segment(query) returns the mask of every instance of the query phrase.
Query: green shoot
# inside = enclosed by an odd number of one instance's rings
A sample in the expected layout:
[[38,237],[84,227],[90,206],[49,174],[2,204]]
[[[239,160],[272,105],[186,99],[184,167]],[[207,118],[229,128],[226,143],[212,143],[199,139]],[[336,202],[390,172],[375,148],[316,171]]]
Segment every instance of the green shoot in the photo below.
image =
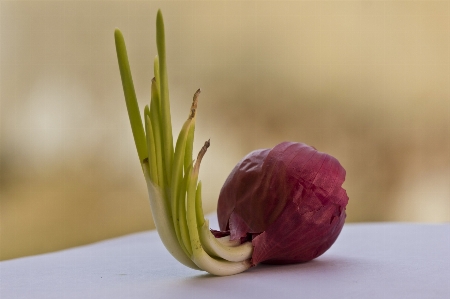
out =
[[167,177],[171,177],[172,162],[174,149],[173,148],[173,142],[171,118],[169,96],[168,80],[166,60],[165,43],[165,37],[163,17],[161,11],[158,9],[156,24],[156,39],[159,61],[159,75],[160,79],[159,83],[160,87],[159,89],[160,93],[161,113],[162,133],[162,143],[164,155],[164,166],[168,173]]
[[158,188],[154,186],[148,174],[149,172],[148,162],[143,164],[144,173],[147,184],[148,191],[151,209],[154,222],[159,235],[164,245],[174,258],[184,265],[193,269],[199,270],[200,269],[192,260],[189,255],[188,257],[180,246],[174,231],[174,227],[170,211],[166,207],[163,201],[163,197]]
[[[145,124],[147,140],[147,146],[149,151],[148,154],[149,171],[150,177],[153,183],[153,184],[158,185],[158,172],[156,160],[156,152],[155,145],[154,134],[151,121],[150,120],[149,116],[144,114],[145,116]],[[148,106],[146,106],[147,111],[148,110]]]
[[151,86],[151,100],[150,105],[146,105],[144,111],[145,126],[143,126],[135,93],[124,40],[121,31],[116,28],[115,35],[117,54],[126,103],[138,155],[146,180],[152,213],[156,228],[163,243],[171,254],[181,263],[193,269],[204,270],[216,275],[229,275],[239,273],[248,269],[251,265],[249,260],[253,250],[251,243],[240,244],[235,241],[230,241],[228,237],[216,239],[209,230],[209,221],[204,218],[201,200],[201,183],[197,184],[200,163],[209,145],[209,140],[200,152],[195,163],[192,158],[197,105],[200,88],[194,95],[189,115],[178,136],[174,152],[167,74],[164,25],[161,12],[158,10],[156,26],[158,55],[154,58],[154,75]]
[[195,197],[197,193],[197,183],[200,165],[202,158],[210,144],[208,140],[198,155],[197,160],[191,173],[190,181],[188,186],[187,205],[187,219],[193,254],[192,258],[195,264],[200,268],[207,271],[212,274],[222,276],[240,273],[251,267],[251,265],[248,259],[240,262],[232,262],[221,259],[216,259],[210,256],[205,250],[199,236],[195,203],[196,202]]
[[155,78],[153,78],[151,88],[151,99],[149,115],[151,123],[153,129],[155,146],[156,158],[156,164],[158,176],[158,186],[164,191],[168,181],[164,174],[163,164],[162,149],[162,142],[161,138],[162,130],[161,126],[160,115],[159,94],[157,86],[157,82]]
[[170,200],[172,212],[172,216],[174,220],[175,230],[176,234],[181,246],[184,246],[180,232],[180,222],[183,220],[177,217],[180,193],[181,193],[183,177],[183,167],[184,155],[186,146],[186,142],[189,128],[193,120],[190,117],[184,124],[180,133],[177,141],[175,153],[173,161],[173,165],[171,187],[171,200]]
[[148,156],[146,139],[138,105],[133,82],[124,39],[120,29],[115,29],[115,41],[118,60],[126,104],[131,126],[134,139],[140,162],[142,163]]

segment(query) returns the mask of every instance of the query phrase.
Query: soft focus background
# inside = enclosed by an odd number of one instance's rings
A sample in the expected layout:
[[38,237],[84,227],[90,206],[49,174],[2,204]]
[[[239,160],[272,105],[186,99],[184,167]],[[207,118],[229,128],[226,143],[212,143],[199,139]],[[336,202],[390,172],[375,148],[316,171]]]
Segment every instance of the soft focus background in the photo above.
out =
[[113,33],[116,26],[121,29],[126,39],[136,90],[142,108],[149,100],[153,58],[156,53],[155,38],[155,18],[158,7],[162,9],[165,18],[169,77],[175,136],[187,116],[193,94],[198,87],[202,89],[197,119],[196,152],[209,137],[212,144],[202,164],[201,178],[203,182],[206,213],[214,211],[221,186],[234,165],[246,154],[254,149],[271,147],[285,140],[304,142],[336,157],[347,170],[346,187],[350,200],[347,210],[348,221],[406,221],[437,222],[450,221],[450,1],[288,1],[140,2],[122,1],[1,1],[0,8],[0,260],[66,248],[153,227],[146,191],[127,116],[116,58]]

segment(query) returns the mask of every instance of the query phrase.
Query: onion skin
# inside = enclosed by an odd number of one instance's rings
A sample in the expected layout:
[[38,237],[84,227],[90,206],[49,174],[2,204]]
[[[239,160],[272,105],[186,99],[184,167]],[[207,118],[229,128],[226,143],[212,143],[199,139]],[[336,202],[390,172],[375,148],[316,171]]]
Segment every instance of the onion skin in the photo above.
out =
[[253,151],[241,160],[232,171],[221,190],[218,202],[218,218],[221,231],[229,231],[231,240],[251,240],[254,250],[252,257],[252,266],[259,263],[284,264],[306,262],[318,257],[331,247],[341,231],[346,217],[345,209],[348,202],[348,196],[342,186],[345,179],[345,170],[335,158],[305,144],[284,141],[273,148]]

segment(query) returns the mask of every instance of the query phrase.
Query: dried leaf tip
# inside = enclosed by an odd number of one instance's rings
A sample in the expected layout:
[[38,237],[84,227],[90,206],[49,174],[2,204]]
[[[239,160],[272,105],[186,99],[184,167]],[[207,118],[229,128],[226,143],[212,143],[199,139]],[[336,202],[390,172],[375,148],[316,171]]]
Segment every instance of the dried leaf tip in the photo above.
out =
[[202,159],[210,145],[210,139],[208,139],[204,144],[202,148],[201,149],[198,154],[197,159],[195,162],[194,168],[193,171],[197,171],[198,173],[200,166],[200,162],[201,164]]
[[195,93],[193,97],[193,100],[190,111],[189,119],[193,119],[195,117],[198,101],[198,96],[200,95],[201,91],[201,89],[198,89]]

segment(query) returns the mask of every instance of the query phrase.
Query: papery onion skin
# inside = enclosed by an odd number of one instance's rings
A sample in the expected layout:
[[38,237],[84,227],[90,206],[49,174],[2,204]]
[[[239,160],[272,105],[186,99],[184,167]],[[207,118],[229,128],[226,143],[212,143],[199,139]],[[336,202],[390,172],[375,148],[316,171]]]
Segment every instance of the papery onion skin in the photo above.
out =
[[257,150],[250,153],[239,162],[232,171],[221,190],[218,202],[218,218],[221,231],[229,231],[231,240],[251,238],[254,249],[252,260],[253,265],[260,263],[282,264],[306,262],[319,256],[331,247],[341,231],[346,217],[345,209],[348,202],[348,196],[342,186],[346,174],[345,170],[335,158],[303,143],[283,142],[271,149]]

